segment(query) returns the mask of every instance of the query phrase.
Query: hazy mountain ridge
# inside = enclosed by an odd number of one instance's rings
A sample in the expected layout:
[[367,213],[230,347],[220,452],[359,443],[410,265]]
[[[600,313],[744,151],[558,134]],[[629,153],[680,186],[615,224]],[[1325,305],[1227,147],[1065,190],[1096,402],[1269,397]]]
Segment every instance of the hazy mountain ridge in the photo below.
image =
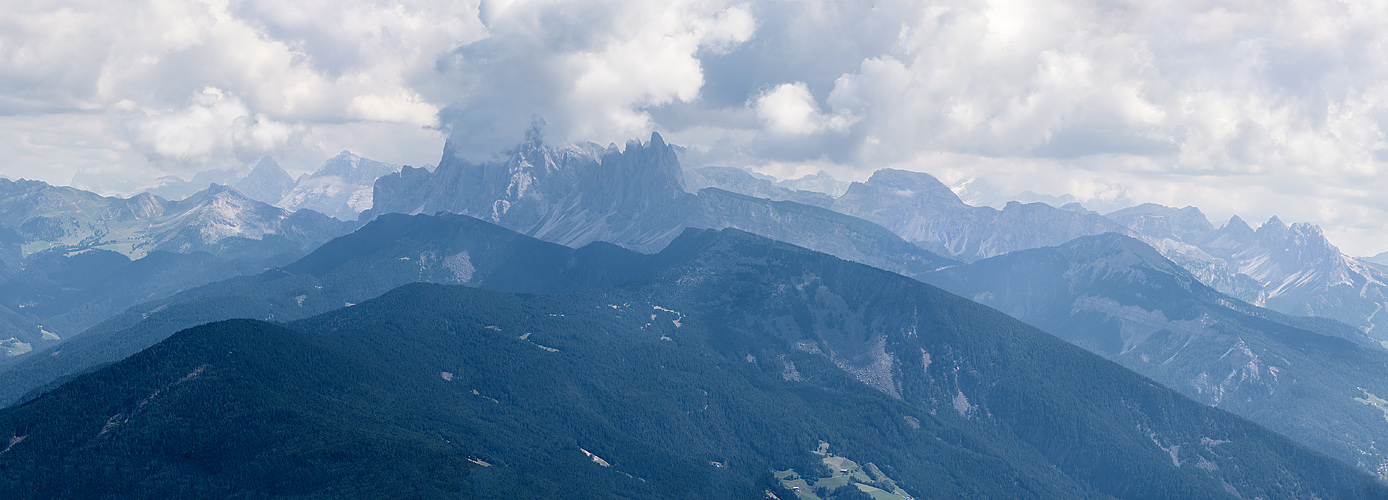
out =
[[1004,254],[1016,250],[1060,244],[1080,236],[1125,230],[1120,225],[1096,213],[1080,210],[1067,210],[1040,203],[1008,203],[1002,210],[967,205],[948,187],[929,174],[891,169],[877,170],[867,182],[855,182],[831,206],[835,210],[872,221],[891,229],[906,240],[938,253],[968,261]]
[[[1250,303],[1297,315],[1327,317],[1371,331],[1388,316],[1378,317],[1378,312],[1388,307],[1388,270],[1376,266],[1371,257],[1361,261],[1344,256],[1313,224],[1301,223],[1288,226],[1275,217],[1255,230],[1236,216],[1227,224],[1216,229],[1197,207],[1178,209],[1150,203],[1126,208],[1101,216],[1073,202],[1073,197],[1049,197],[1033,193],[1030,198],[1051,204],[1008,202],[1001,210],[966,204],[955,191],[971,189],[968,181],[952,189],[925,173],[885,169],[877,171],[867,182],[853,183],[845,193],[824,207],[879,223],[907,240],[934,252],[970,261],[1019,250],[1058,245],[1075,238],[1115,231],[1138,237],[1195,275],[1201,282]],[[704,182],[749,195],[775,199],[795,199],[792,193],[773,181],[730,169],[714,170],[702,167]]]
[[245,197],[235,190],[215,184],[180,201],[168,201],[147,193],[123,199],[102,196],[70,187],[56,187],[41,182],[0,180],[0,275],[7,287],[0,295],[0,345],[7,359],[49,349],[135,304],[167,296],[187,288],[281,264],[350,229],[347,224],[309,210],[292,213]]
[[[969,261],[1019,250],[1059,245],[1078,237],[1115,232],[1138,236],[1208,285],[1246,301],[1296,315],[1317,315],[1369,329],[1385,305],[1384,272],[1341,255],[1313,225],[1301,224],[1285,227],[1273,220],[1256,231],[1237,220],[1217,230],[1197,208],[1173,209],[1150,203],[1101,215],[1074,203],[1056,207],[1040,203],[1008,203],[1002,210],[965,204],[952,189],[926,173],[881,169],[865,182],[852,183],[841,197],[788,189],[772,178],[729,167],[681,167],[676,146],[667,145],[656,133],[647,144],[631,140],[623,150],[591,144],[561,148],[546,147],[538,128],[502,160],[472,164],[445,153],[445,166],[434,172],[413,168],[382,178],[377,186],[378,207],[371,212],[431,213],[442,211],[469,214],[545,240],[573,246],[601,240],[648,252],[658,250],[684,227],[734,227],[910,275],[914,272],[899,259],[907,252],[876,256],[865,248],[899,248],[894,238],[872,237],[845,245],[821,234],[873,234],[848,228],[856,224],[845,218],[829,226],[803,224],[809,220],[828,222],[804,205],[815,205],[877,224],[925,250]],[[796,202],[772,212],[753,199]],[[730,191],[751,197],[734,203],[725,193]],[[695,189],[708,185],[719,190]]]
[[1192,207],[1179,209],[1148,204],[1112,213],[1109,217],[1123,223],[1165,255],[1195,273],[1206,284],[1248,302],[1291,314],[1331,318],[1364,329],[1378,340],[1388,340],[1388,332],[1375,326],[1386,319],[1376,316],[1388,303],[1388,274],[1373,266],[1348,257],[1327,240],[1319,227],[1308,223],[1286,224],[1274,216],[1255,230],[1236,215],[1222,227],[1214,228],[1199,210]]
[[[828,209],[833,203],[833,195],[823,192],[788,188],[785,183],[793,181],[778,181],[757,176],[741,168],[710,166],[708,167],[684,167],[685,188],[692,193],[710,187],[745,195],[777,201],[791,201]],[[805,186],[824,187],[816,184],[817,180],[806,180]],[[836,182],[826,173],[821,172],[822,176],[830,183]]]
[[1381,253],[1371,256],[1361,258],[1362,261],[1380,265],[1388,266],[1388,252],[1381,252]]
[[37,181],[0,181],[0,224],[14,229],[22,239],[21,253],[27,255],[49,250],[71,251],[92,248],[112,250],[136,259],[156,249],[177,252],[206,251],[217,253],[243,247],[265,247],[250,252],[269,257],[281,252],[303,251],[346,231],[347,225],[310,211],[292,213],[251,199],[225,186],[214,185],[183,200],[171,202],[147,193],[124,199],[104,197],[70,187],[56,187]]
[[1243,415],[1335,457],[1388,477],[1388,451],[1376,444],[1388,438],[1388,424],[1379,408],[1363,402],[1388,389],[1388,354],[1362,332],[1347,325],[1290,317],[1239,301],[1200,283],[1196,277],[1138,240],[1115,234],[1081,238],[1057,247],[1021,251],[943,270],[923,279],[1014,316],[1163,383],[1196,400]]
[[89,175],[79,172],[73,178],[72,187],[113,197],[127,198],[148,194],[168,200],[183,200],[215,184],[231,186],[251,199],[283,208],[291,212],[306,208],[346,221],[356,220],[359,214],[372,207],[372,188],[377,178],[400,170],[401,166],[365,158],[345,150],[326,160],[316,171],[293,178],[270,156],[263,156],[249,171],[234,169],[216,169],[199,172],[189,182],[172,175],[162,176],[149,185],[134,186],[98,175]]
[[[127,198],[145,193],[171,200],[180,200],[214,184],[232,184],[241,177],[239,172],[234,169],[210,169],[195,173],[188,181],[176,175],[166,175],[155,178],[152,182],[144,183],[131,179],[116,178],[110,175],[92,174],[82,171],[75,173],[69,185],[74,188],[92,192],[109,197]],[[273,203],[278,200],[266,202]]]
[[654,258],[605,243],[594,243],[578,250],[537,240],[467,216],[444,214],[433,216],[384,214],[359,230],[326,243],[308,255],[284,267],[249,276],[234,277],[142,303],[109,318],[58,347],[35,344],[36,355],[0,366],[0,378],[9,382],[0,388],[0,405],[10,403],[27,392],[88,369],[125,358],[182,329],[209,322],[237,318],[291,321],[370,299],[395,288],[413,282],[460,284],[524,293],[562,293],[629,282],[652,268]]
[[827,209],[816,208],[788,201],[776,201],[734,193],[715,188],[706,188],[699,191],[697,198],[702,209],[693,213],[687,222],[687,226],[714,229],[735,228],[775,240],[813,249],[847,260],[861,263],[911,277],[918,277],[936,269],[959,263],[920,248],[903,240],[879,225]]
[[843,194],[851,184],[851,182],[837,179],[826,171],[820,170],[813,174],[808,174],[801,177],[776,181],[776,184],[782,187],[794,190],[823,193],[831,197],[837,197]]
[[189,288],[243,274],[260,271],[264,267],[251,263],[231,260],[202,252],[184,254],[156,251],[134,261],[119,253],[103,250],[87,250],[73,253],[44,252],[23,260],[23,267],[0,273],[6,285],[0,293],[0,339],[10,339],[6,345],[8,358],[0,359],[0,365],[12,364],[31,351],[46,351],[136,304],[168,296]]

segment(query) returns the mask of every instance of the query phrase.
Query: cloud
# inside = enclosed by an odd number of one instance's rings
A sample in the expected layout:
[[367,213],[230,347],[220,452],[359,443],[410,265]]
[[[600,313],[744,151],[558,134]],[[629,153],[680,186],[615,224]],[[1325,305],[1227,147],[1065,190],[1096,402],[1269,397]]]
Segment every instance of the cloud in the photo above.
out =
[[924,170],[944,178],[978,177],[1003,190],[1069,193],[1097,207],[1144,201],[1200,206],[1217,219],[1232,214],[1317,222],[1353,254],[1388,250],[1381,221],[1387,219],[1388,105],[1388,6],[1381,2],[1310,0],[1276,2],[935,0],[926,1],[550,0],[471,1],[273,0],[74,2],[17,3],[0,20],[0,111],[0,154],[9,159],[0,172],[63,181],[78,169],[144,176],[239,164],[269,152],[291,168],[308,169],[342,148],[396,163],[430,164],[438,159],[445,135],[462,156],[482,157],[514,143],[536,115],[548,120],[551,141],[619,142],[659,130],[701,163],[745,166],[787,176],[825,170],[859,180],[882,166]]
[[650,132],[655,126],[649,109],[676,103],[696,102],[705,83],[700,54],[722,54],[751,38],[757,24],[748,7],[717,1],[656,2],[595,0],[574,2],[542,1],[484,2],[479,9],[489,31],[486,37],[452,51],[439,65],[465,90],[441,116],[450,129],[457,153],[482,157],[517,141],[534,116],[541,116],[550,124],[551,140],[618,142]]
[[[157,170],[186,177],[201,169],[243,165],[266,153],[306,162],[292,167],[311,168],[336,151],[356,145],[304,143],[317,129],[379,128],[378,123],[406,125],[404,143],[426,135],[441,143],[436,113],[455,92],[433,67],[439,54],[484,34],[474,4],[451,2],[273,2],[261,0],[196,2],[153,0],[120,2],[27,3],[10,6],[0,28],[0,122],[26,123],[34,116],[66,116],[75,123],[97,115],[114,146],[134,150],[136,155],[119,155],[124,166],[92,163],[58,166],[35,163],[9,166],[31,176],[64,181],[76,170],[128,170],[133,175]],[[386,148],[374,152],[401,156],[385,160],[418,162],[438,155],[436,150],[424,156]],[[7,151],[11,157],[29,157],[28,152]]]
[[850,115],[827,116],[822,113],[805,83],[797,82],[779,85],[755,98],[754,105],[757,115],[765,124],[768,131],[775,134],[805,135],[825,130],[841,131],[848,127],[855,119]]
[[[729,163],[803,175],[824,167],[841,176],[859,178],[884,165],[923,170],[943,176],[980,176],[1018,191],[1069,192],[1100,207],[1119,199],[1203,206],[1208,213],[1264,218],[1278,212],[1286,219],[1319,222],[1352,253],[1371,253],[1388,247],[1382,222],[1388,214],[1384,126],[1388,123],[1388,65],[1378,52],[1388,41],[1388,8],[1373,2],[1300,1],[1267,3],[945,1],[876,3],[873,9],[837,8],[819,1],[778,6],[787,23],[770,23],[758,34],[792,37],[777,44],[755,41],[729,57],[749,66],[814,67],[837,74],[807,77],[792,70],[758,76],[746,105],[758,119],[754,122],[727,120],[721,136],[707,123],[689,124],[699,139],[729,146],[698,149],[705,163]],[[853,122],[830,132],[815,123],[825,116],[852,116]],[[825,37],[843,45],[830,51],[816,43]],[[835,37],[805,34],[804,25]],[[788,136],[811,136],[814,140],[791,141]]]
[[[246,152],[251,156],[280,148],[303,131],[253,112],[238,98],[216,88],[208,87],[195,97],[186,108],[167,111],[145,108],[136,113],[130,113],[127,125],[129,135],[135,138],[135,145],[152,159],[177,162],[196,162],[216,153],[229,153]],[[133,103],[126,101],[117,107],[134,107]]]

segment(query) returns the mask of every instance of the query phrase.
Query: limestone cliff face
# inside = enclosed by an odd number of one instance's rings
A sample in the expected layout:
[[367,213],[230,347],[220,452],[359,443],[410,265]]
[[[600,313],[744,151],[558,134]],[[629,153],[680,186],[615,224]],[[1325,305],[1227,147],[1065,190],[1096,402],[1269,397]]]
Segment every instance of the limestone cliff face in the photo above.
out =
[[524,141],[499,159],[478,163],[462,160],[452,153],[452,143],[446,145],[444,159],[436,171],[409,168],[381,178],[375,185],[373,214],[449,212],[473,216],[538,238],[577,247],[595,241],[608,241],[643,250],[656,251],[678,234],[684,206],[692,202],[682,187],[680,165],[673,149],[656,133],[647,142],[631,141],[620,149],[613,145],[605,149],[594,146],[546,147],[538,130],[532,130]]
[[377,180],[372,216],[386,213],[429,214],[448,212],[473,216],[543,240],[576,247],[600,240],[645,252],[661,250],[687,227],[740,229],[915,277],[955,261],[913,246],[877,224],[810,205],[748,196],[719,189],[698,189],[700,185],[685,186],[685,180],[691,178],[680,163],[677,147],[667,144],[659,134],[652,134],[650,141],[630,141],[623,147],[590,144],[564,147],[546,146],[539,130],[533,130],[524,141],[498,159],[479,163],[460,160],[447,144],[443,162],[435,172],[410,167]]
[[301,178],[276,205],[291,211],[310,209],[346,221],[356,220],[361,212],[371,208],[374,183],[380,177],[400,170],[401,166],[364,158],[346,150],[328,160],[317,171]]

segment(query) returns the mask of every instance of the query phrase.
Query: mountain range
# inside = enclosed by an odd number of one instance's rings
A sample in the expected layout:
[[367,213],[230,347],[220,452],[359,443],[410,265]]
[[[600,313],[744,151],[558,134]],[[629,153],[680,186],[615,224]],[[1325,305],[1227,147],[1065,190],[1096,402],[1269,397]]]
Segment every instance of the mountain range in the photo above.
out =
[[[82,497],[103,483],[135,496],[166,496],[176,488],[276,496],[345,494],[365,487],[329,472],[350,470],[420,496],[496,497],[504,491],[553,496],[850,498],[855,491],[871,496],[1144,497],[1376,497],[1381,486],[1340,463],[1385,477],[1388,461],[1376,444],[1388,431],[1388,355],[1373,325],[1382,304],[1383,265],[1342,255],[1315,226],[1270,220],[1255,230],[1236,217],[1218,229],[1197,209],[1142,205],[1102,215],[1065,200],[974,207],[930,174],[884,169],[862,182],[843,183],[824,173],[787,182],[735,168],[683,165],[681,149],[654,133],[645,143],[552,147],[537,127],[516,147],[487,161],[467,161],[448,144],[436,170],[394,166],[343,153],[295,181],[268,156],[232,187],[216,185],[175,202],[148,194],[118,199],[26,180],[0,182],[0,262],[8,289],[0,293],[0,381],[0,421],[17,429],[0,462],[12,460],[4,490],[25,497]],[[287,450],[274,440],[197,432],[184,446],[161,437],[194,420],[234,428],[239,420],[267,436],[309,435]],[[688,404],[688,380],[705,380],[726,391],[717,421],[673,415]],[[426,385],[412,369],[444,359],[453,364],[433,377],[476,381],[468,394]],[[385,464],[323,437],[336,434],[398,460]],[[306,479],[293,488],[256,471],[287,467]],[[555,476],[582,483],[561,495]],[[144,449],[125,463],[112,450]],[[96,435],[60,445],[55,435]],[[419,396],[403,400],[391,387],[408,388]],[[679,450],[666,440],[704,443]],[[680,366],[678,377],[650,376]]]
[[1123,231],[1123,227],[1108,218],[1072,205],[1072,209],[1054,207],[1043,203],[1009,203],[1001,211],[987,206],[968,206],[947,186],[928,174],[883,168],[877,171],[865,182],[855,182],[832,204],[835,210],[880,224],[913,243],[935,252],[969,261],[990,257],[1018,250],[1059,244],[1081,236]]
[[374,196],[375,205],[362,219],[385,213],[428,214],[447,212],[473,216],[543,240],[575,247],[602,240],[643,252],[657,252],[688,227],[740,229],[912,276],[955,263],[955,260],[909,244],[884,227],[822,208],[791,201],[774,201],[708,187],[693,193],[686,192],[676,150],[655,133],[648,142],[630,141],[622,149],[613,144],[603,148],[594,144],[557,148],[544,145],[542,131],[533,128],[525,141],[498,160],[479,163],[465,161],[445,150],[444,160],[435,171],[408,167],[377,180]]
[[1388,304],[1388,273],[1373,264],[1348,257],[1327,240],[1319,227],[1306,223],[1286,224],[1274,216],[1255,230],[1236,215],[1221,227],[1215,228],[1197,208],[1178,209],[1148,204],[1113,212],[1109,217],[1126,225],[1164,255],[1191,271],[1206,284],[1248,302],[1290,314],[1331,318],[1361,328],[1378,341],[1388,341],[1388,328],[1376,327],[1388,318],[1377,316]]
[[147,193],[128,198],[105,197],[68,187],[56,187],[41,182],[0,180],[0,278],[7,284],[0,297],[0,347],[6,351],[2,364],[17,356],[55,346],[131,306],[210,282],[290,262],[331,238],[351,230],[348,224],[309,210],[290,212],[250,199],[225,186],[216,185],[178,201],[168,201]]
[[[1305,223],[1287,225],[1275,216],[1255,230],[1236,215],[1224,226],[1216,228],[1197,207],[1174,208],[1153,204],[1144,204],[1101,215],[1071,201],[1059,207],[1044,203],[1009,202],[1001,209],[965,204],[953,189],[926,173],[885,169],[875,172],[867,181],[852,183],[844,194],[828,202],[799,195],[798,201],[813,200],[813,204],[880,224],[904,239],[932,252],[969,262],[1020,250],[1059,245],[1079,237],[1114,232],[1139,238],[1193,274],[1202,283],[1247,302],[1292,315],[1331,318],[1365,330],[1378,341],[1388,341],[1388,329],[1375,326],[1388,318],[1377,314],[1388,307],[1388,271],[1370,258],[1361,260],[1348,257],[1326,239],[1319,227]],[[795,200],[798,195],[769,181],[724,168],[715,176],[705,172],[700,179],[722,179],[718,185],[752,196]]]
[[198,172],[190,182],[171,175],[158,178],[152,185],[132,186],[100,176],[86,175],[81,172],[74,176],[73,187],[81,190],[102,193],[112,196],[128,197],[146,193],[163,199],[177,201],[190,197],[214,184],[230,186],[251,199],[283,208],[291,212],[308,209],[345,221],[357,220],[359,213],[372,207],[372,188],[376,178],[400,170],[401,166],[381,162],[359,156],[345,150],[325,161],[316,171],[295,179],[270,156],[263,156],[249,172],[243,174],[231,169],[217,169]]
[[0,412],[0,425],[14,436],[0,455],[0,489],[12,498],[77,498],[99,493],[134,496],[295,496],[765,498],[768,494],[797,495],[779,484],[771,472],[828,477],[826,452],[869,465],[913,497],[1113,498],[1380,497],[1388,490],[1370,477],[1225,412],[1202,405],[996,311],[911,279],[737,231],[688,230],[652,259],[650,272],[624,285],[564,295],[511,294],[456,286],[410,285],[369,301],[282,326],[242,320],[188,329],[124,360],[75,379],[26,403]]
[[[124,358],[184,328],[216,320],[243,318],[288,321],[357,303],[412,282],[472,285],[524,293],[559,293],[623,283],[649,268],[649,257],[601,241],[576,249],[525,237],[470,217],[441,213],[435,216],[383,214],[354,233],[330,241],[294,263],[255,275],[227,279],[140,304],[93,327],[65,343],[38,350],[35,355],[0,366],[0,377],[10,382],[0,390],[0,404],[11,402],[32,390],[90,368]],[[917,260],[923,252],[901,241],[895,249],[868,247],[859,250],[845,244],[840,252],[874,258],[918,276],[934,270],[937,263]],[[724,192],[724,197],[762,213],[747,218],[779,216],[775,204]],[[850,233],[827,239],[836,245],[865,239]],[[866,222],[860,230],[879,237],[888,232]],[[822,209],[813,214],[829,220],[848,218]],[[563,263],[563,270],[549,270],[545,262]],[[631,270],[619,271],[623,267],[608,262],[624,262]]]
[[104,197],[74,188],[52,186],[42,182],[0,180],[0,223],[18,233],[18,255],[26,256],[45,251],[111,250],[136,259],[158,250],[184,253],[203,251],[217,255],[270,257],[285,253],[302,252],[344,232],[345,224],[313,211],[290,212],[251,199],[222,185],[214,185],[179,201],[169,201],[147,193],[127,198]]

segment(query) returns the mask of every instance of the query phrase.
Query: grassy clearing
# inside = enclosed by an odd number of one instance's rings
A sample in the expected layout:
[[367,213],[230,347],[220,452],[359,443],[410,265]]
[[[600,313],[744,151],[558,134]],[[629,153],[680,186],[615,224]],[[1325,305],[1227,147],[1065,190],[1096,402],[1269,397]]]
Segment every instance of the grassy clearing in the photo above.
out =
[[1373,394],[1361,388],[1358,388],[1367,396],[1364,398],[1353,398],[1354,400],[1366,405],[1374,406],[1384,413],[1385,420],[1388,421],[1388,401]]
[[795,493],[798,500],[823,500],[817,493],[827,491],[833,491],[846,485],[853,485],[876,500],[912,500],[911,496],[896,485],[895,481],[885,475],[873,464],[860,465],[847,457],[837,456],[829,452],[827,443],[822,442],[814,453],[822,455],[822,461],[830,475],[822,478],[805,478],[793,469],[772,472],[785,488]]

